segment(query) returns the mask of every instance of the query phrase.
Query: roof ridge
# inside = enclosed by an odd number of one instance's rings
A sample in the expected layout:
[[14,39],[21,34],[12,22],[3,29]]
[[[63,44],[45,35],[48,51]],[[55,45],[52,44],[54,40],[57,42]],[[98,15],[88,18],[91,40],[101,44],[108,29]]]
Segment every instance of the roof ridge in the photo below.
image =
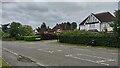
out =
[[98,12],[100,13],[95,13],[95,15],[100,14],[109,13],[111,12]]

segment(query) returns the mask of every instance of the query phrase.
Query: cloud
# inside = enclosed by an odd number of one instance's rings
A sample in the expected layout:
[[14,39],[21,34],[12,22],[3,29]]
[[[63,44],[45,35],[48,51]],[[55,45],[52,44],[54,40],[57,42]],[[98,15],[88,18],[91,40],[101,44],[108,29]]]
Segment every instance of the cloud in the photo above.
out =
[[2,0],[2,2],[118,2],[120,0]]
[[25,24],[32,25],[34,29],[35,28],[41,25],[42,22],[44,22],[51,27],[55,26],[56,23],[60,23],[66,21],[71,21],[69,22],[75,21],[79,24],[82,20],[92,12],[95,13],[101,12],[106,11],[104,12],[108,11],[112,13],[113,13],[116,8],[117,10],[117,2],[109,2],[105,3],[101,2],[88,2],[90,3],[86,2],[3,2],[2,5],[2,16],[3,22],[2,20],[3,25],[5,23],[9,23],[13,21],[17,21],[22,23]]

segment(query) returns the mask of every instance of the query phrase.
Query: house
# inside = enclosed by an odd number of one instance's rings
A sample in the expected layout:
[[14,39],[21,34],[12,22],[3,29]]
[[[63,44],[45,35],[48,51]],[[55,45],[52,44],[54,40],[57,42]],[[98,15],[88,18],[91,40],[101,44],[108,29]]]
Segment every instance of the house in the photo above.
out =
[[56,24],[55,28],[54,26],[53,29],[53,30],[57,32],[61,32],[62,30],[67,31],[73,30],[73,28],[72,28],[70,23],[69,22],[65,23],[67,22],[59,24]]
[[44,34],[54,34],[54,30],[48,27],[47,29],[41,28],[39,27],[34,30],[35,34],[41,35]]
[[105,30],[109,31],[113,31],[112,27],[110,27],[109,23],[113,22],[113,20],[114,16],[109,12],[102,12],[104,13],[100,13],[94,14],[92,13],[79,24],[79,29],[85,31],[99,31],[97,32],[101,31],[105,31]]
[[62,24],[57,24],[55,25],[57,26],[53,27],[54,33],[59,32],[63,31],[62,30]]

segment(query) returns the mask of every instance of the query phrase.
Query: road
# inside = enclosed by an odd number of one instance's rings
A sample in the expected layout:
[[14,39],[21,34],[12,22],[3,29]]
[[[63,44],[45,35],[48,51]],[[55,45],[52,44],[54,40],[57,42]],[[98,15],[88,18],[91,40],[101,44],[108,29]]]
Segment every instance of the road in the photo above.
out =
[[[105,48],[97,47],[81,46],[73,46],[69,44],[58,43],[56,40],[51,40],[53,41],[43,41],[33,42],[17,41],[3,41],[2,44],[2,56],[10,65],[15,66],[47,66],[118,66],[118,50],[116,49]],[[24,59],[21,59],[21,57],[24,57]],[[20,59],[22,60],[19,60]]]

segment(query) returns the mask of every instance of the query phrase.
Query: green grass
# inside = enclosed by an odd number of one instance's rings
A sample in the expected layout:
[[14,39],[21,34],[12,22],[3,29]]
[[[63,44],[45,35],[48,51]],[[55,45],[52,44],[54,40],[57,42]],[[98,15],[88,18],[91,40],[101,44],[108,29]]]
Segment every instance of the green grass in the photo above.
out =
[[10,68],[9,64],[7,64],[0,56],[0,67],[3,68]]
[[2,67],[2,59],[0,57],[0,67]]

